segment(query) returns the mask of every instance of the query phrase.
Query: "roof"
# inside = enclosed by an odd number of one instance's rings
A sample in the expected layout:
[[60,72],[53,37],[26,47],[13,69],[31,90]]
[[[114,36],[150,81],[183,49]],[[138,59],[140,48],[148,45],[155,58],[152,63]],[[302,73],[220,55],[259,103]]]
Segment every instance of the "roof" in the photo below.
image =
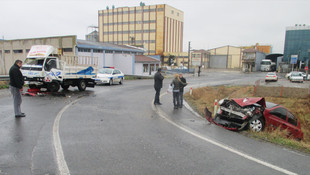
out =
[[107,43],[95,42],[91,41],[81,40],[78,39],[77,42],[77,46],[78,48],[95,49],[111,50],[114,51],[124,51],[135,52],[144,53],[144,52],[143,48],[139,48],[125,45],[118,45]]
[[147,63],[145,62],[150,63],[159,63],[160,61],[154,58],[148,56],[142,55],[136,55],[135,58],[135,63]]
[[253,53],[260,52],[258,50],[251,48],[249,49],[242,50],[244,51],[242,52]]

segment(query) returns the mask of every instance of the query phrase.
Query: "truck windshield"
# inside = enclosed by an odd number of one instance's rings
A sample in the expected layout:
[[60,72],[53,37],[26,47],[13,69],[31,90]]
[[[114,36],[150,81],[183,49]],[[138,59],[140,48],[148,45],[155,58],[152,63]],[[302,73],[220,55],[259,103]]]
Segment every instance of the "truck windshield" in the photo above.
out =
[[44,61],[44,59],[32,58],[27,58],[24,63],[24,64],[29,65],[37,65],[42,66]]
[[261,65],[271,65],[271,62],[267,61],[263,61],[262,60]]

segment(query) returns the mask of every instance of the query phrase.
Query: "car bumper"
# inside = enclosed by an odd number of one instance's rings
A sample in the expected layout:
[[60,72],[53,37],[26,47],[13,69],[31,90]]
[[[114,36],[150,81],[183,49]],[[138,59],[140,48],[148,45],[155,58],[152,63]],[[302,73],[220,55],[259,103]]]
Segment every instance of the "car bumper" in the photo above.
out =
[[98,84],[108,84],[110,80],[108,79],[95,79],[95,83]]

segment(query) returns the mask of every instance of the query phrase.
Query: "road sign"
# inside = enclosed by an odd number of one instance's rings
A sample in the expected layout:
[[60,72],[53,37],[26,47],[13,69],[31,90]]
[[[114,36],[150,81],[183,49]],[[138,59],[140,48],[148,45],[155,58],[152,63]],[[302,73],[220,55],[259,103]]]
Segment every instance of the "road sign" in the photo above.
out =
[[291,55],[291,62],[289,63],[293,64],[297,64],[298,55]]
[[307,71],[308,70],[308,66],[305,66],[305,70]]

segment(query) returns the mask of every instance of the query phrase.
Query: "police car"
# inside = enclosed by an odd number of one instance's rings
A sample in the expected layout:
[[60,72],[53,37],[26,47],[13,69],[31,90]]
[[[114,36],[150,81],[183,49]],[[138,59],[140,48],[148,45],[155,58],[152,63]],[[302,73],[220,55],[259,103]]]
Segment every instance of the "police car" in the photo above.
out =
[[110,67],[108,68],[103,68],[99,69],[97,75],[95,79],[96,84],[110,84],[108,85],[117,84],[123,84],[124,76],[124,75],[120,70],[113,68],[115,67]]

